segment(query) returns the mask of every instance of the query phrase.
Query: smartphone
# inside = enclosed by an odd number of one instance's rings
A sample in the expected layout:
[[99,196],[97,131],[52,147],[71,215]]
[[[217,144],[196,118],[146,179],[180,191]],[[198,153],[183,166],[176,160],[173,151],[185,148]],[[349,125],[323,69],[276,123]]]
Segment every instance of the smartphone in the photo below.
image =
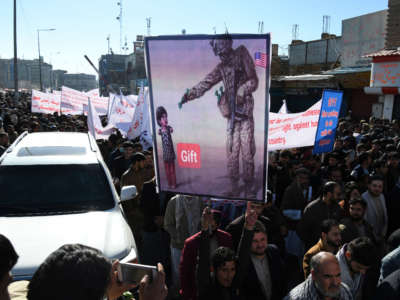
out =
[[157,275],[157,267],[155,266],[137,264],[127,263],[120,263],[118,266],[117,270],[118,274],[118,278],[120,282],[126,282],[135,284],[139,284],[142,279],[145,275],[149,276],[151,282]]

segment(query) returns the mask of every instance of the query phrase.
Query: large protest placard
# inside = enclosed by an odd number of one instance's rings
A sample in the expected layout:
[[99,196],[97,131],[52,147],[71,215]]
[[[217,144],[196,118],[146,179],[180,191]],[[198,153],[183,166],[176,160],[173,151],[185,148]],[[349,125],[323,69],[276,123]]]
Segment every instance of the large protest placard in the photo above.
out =
[[342,101],[343,91],[328,90],[324,90],[323,94],[320,114],[318,126],[315,138],[315,142],[313,150],[313,153],[316,154],[328,152],[331,152],[333,149],[338,121]]
[[284,149],[310,146],[314,145],[316,132],[320,113],[321,101],[319,101],[304,112],[288,114],[286,113],[269,113],[268,142],[268,151],[272,151]]
[[60,112],[60,103],[61,99],[59,94],[51,93],[44,93],[36,90],[32,90],[32,94],[31,109],[32,112],[49,114],[58,113]]
[[264,201],[266,176],[266,139],[269,95],[270,53],[270,35],[227,35],[211,35],[147,37],[145,42],[147,69],[150,86],[153,134],[158,185],[160,190],[219,198]]

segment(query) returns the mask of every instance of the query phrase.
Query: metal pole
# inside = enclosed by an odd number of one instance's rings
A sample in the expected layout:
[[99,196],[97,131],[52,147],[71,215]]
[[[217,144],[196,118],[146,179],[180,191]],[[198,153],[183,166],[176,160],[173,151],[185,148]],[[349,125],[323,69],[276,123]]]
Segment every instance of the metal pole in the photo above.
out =
[[40,46],[40,36],[39,34],[40,30],[37,30],[38,36],[38,46],[39,62],[39,75],[40,87],[40,91],[43,91],[42,79],[41,64]]
[[14,37],[14,101],[17,102],[18,102],[19,98],[18,81],[18,70],[17,51],[17,24],[16,17],[17,19],[16,10],[16,0],[14,0],[14,25],[14,33],[13,31]]

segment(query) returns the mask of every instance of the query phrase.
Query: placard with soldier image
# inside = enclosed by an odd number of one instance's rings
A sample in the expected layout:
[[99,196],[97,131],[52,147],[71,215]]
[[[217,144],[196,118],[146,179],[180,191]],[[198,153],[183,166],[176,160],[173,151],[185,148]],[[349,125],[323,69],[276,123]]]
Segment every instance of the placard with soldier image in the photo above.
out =
[[147,62],[146,66],[149,79],[157,175],[159,189],[179,193],[209,196],[218,198],[254,200],[264,201],[266,174],[266,148],[269,94],[270,58],[270,34],[254,35],[225,35],[193,35],[148,37],[145,42]]

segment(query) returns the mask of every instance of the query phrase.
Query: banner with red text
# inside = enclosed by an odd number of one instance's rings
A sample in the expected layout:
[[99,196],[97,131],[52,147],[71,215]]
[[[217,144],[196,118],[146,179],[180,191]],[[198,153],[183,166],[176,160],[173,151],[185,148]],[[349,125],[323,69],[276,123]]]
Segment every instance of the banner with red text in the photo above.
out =
[[284,113],[269,113],[268,142],[268,151],[309,146],[313,146],[314,144],[320,114],[321,104],[321,100],[320,100],[304,112],[288,114]]
[[60,106],[61,96],[57,94],[45,93],[36,90],[32,90],[32,94],[31,109],[32,112],[49,114],[58,113],[60,112]]
[[99,115],[107,115],[109,102],[109,97],[101,97],[98,89],[94,89],[89,91],[85,93],[90,99],[98,114]]
[[83,105],[88,105],[88,97],[85,93],[63,86],[62,85],[61,100],[61,113],[63,114],[74,115],[82,115],[84,112]]

